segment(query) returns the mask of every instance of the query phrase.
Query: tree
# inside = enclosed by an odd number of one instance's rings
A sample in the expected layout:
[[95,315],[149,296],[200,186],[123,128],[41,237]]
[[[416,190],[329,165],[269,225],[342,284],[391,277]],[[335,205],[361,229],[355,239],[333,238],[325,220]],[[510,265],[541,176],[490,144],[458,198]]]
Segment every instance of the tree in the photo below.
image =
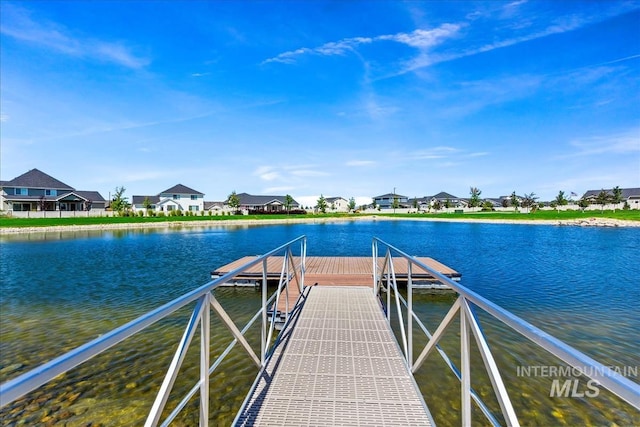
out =
[[233,211],[233,212],[237,214],[239,210],[240,202],[239,198],[234,190],[228,197],[227,200],[227,204]]
[[122,216],[125,211],[130,207],[128,200],[128,198],[124,196],[126,190],[124,186],[115,188],[115,193],[112,199],[111,204],[111,210],[117,212],[119,216]]
[[356,203],[355,199],[352,196],[349,200],[348,204],[348,208],[350,212],[351,212],[355,211]]
[[372,206],[373,209],[376,209],[377,208],[377,204],[375,199],[373,199]]
[[143,207],[148,215],[149,215],[152,207],[152,205],[151,201],[148,196],[146,196],[143,201]]
[[327,204],[326,200],[322,194],[321,195],[317,201],[316,208],[322,213],[326,213],[327,205]]
[[515,208],[513,209],[517,211],[517,209],[520,205],[520,202],[517,196],[516,195],[515,190],[511,195],[510,197],[511,205]]
[[588,200],[584,198],[581,198],[578,202],[578,206],[584,211],[589,205],[590,204]]
[[535,193],[531,192],[533,193],[527,194],[526,193],[522,202],[522,206],[528,209],[529,213],[532,209],[535,209],[537,197],[536,198]]
[[394,209],[394,213],[396,208],[397,209],[399,207],[399,203],[398,198],[394,192],[392,204],[392,208]]
[[435,201],[432,206],[435,212],[439,211],[442,207],[441,204],[439,200],[435,200]]
[[287,194],[285,197],[285,199],[284,206],[287,211],[287,215],[289,215],[290,210],[294,200],[293,199],[291,195]]
[[556,197],[555,201],[557,206],[564,206],[568,204],[569,203],[567,199],[565,198],[564,191],[559,191],[558,195]]
[[601,205],[601,210],[603,213],[604,209],[604,206],[608,203],[610,202],[610,197],[605,190],[601,190],[601,191],[596,198],[596,203]]
[[611,201],[614,205],[614,213],[616,209],[616,205],[617,205],[622,202],[622,190],[618,187],[620,186],[616,186],[612,191],[612,195],[610,199]]
[[473,208],[480,206],[480,198],[481,190],[475,187],[471,187],[470,189],[470,193],[471,197],[470,198],[469,205],[472,209]]

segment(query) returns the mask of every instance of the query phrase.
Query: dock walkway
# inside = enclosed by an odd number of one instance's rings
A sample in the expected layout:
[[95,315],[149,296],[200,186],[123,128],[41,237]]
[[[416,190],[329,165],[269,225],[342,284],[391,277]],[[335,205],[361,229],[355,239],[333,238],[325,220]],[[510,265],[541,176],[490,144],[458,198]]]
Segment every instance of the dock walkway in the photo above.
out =
[[405,362],[395,338],[371,289],[366,287],[344,286],[312,286],[306,287],[303,306],[282,334],[282,339],[268,363],[260,374],[238,417],[236,425],[245,426],[251,425],[264,426],[294,425],[335,426],[339,425],[360,426],[387,426],[432,425],[431,416],[419,390]]

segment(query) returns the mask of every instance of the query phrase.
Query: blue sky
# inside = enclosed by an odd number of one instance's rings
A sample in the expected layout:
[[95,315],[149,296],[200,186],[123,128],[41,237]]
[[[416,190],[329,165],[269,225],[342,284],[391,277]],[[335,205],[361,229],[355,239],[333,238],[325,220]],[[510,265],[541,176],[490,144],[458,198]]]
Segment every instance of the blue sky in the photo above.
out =
[[444,191],[467,198],[471,187],[478,187],[484,197],[534,193],[543,200],[552,200],[558,194],[614,187],[640,187],[640,2],[614,1],[409,1],[278,1],[64,1],[10,2],[0,2],[1,180],[9,180],[35,167],[80,190],[98,190],[106,198],[122,185],[126,196],[154,194],[180,183],[205,193],[205,200],[224,200],[232,191],[256,194],[289,194],[305,205],[314,204],[319,195],[353,197],[360,203],[393,191],[409,197],[422,197]]

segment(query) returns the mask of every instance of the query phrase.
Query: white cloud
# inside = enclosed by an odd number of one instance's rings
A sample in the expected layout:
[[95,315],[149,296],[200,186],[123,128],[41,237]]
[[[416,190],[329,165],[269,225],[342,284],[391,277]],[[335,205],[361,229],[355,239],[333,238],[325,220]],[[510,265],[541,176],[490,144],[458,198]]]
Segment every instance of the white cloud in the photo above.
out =
[[394,35],[385,35],[376,37],[375,40],[390,40],[420,49],[427,49],[439,44],[444,40],[450,38],[458,32],[462,25],[446,23],[437,28],[429,30],[417,29],[410,33],[398,33]]
[[413,160],[445,159],[451,156],[460,152],[460,150],[452,147],[440,146],[427,149],[415,151],[409,154],[409,158]]
[[371,166],[376,164],[376,162],[371,160],[350,160],[352,161],[348,161],[344,164],[347,166],[360,167],[367,166]]
[[134,54],[130,48],[119,42],[111,42],[74,36],[71,30],[60,24],[49,21],[36,22],[30,15],[28,10],[12,5],[3,5],[3,12],[5,16],[0,32],[15,39],[58,52],[65,55],[113,63],[129,68],[138,69],[149,64],[149,59]]
[[321,171],[311,170],[291,170],[290,174],[297,177],[312,177],[327,176],[330,174],[329,173]]
[[392,41],[416,48],[421,49],[426,49],[434,46],[442,42],[442,40],[452,37],[459,29],[461,25],[445,23],[439,27],[429,30],[417,29],[409,33],[398,33],[390,35],[382,35],[374,37],[361,37],[347,38],[334,42],[328,42],[318,47],[312,48],[303,47],[292,51],[283,52],[274,57],[264,60],[263,64],[272,62],[293,63],[296,57],[307,54],[326,56],[343,55],[354,50],[361,45],[366,44],[383,41]]
[[279,177],[279,175],[272,167],[268,166],[262,166],[257,168],[253,173],[254,176],[257,176],[261,179],[266,181],[270,181],[274,180]]
[[623,154],[627,153],[640,152],[640,128],[636,128],[628,131],[610,135],[589,137],[570,141],[569,144],[574,150],[574,152],[564,157],[588,156],[606,154],[610,153],[617,154]]

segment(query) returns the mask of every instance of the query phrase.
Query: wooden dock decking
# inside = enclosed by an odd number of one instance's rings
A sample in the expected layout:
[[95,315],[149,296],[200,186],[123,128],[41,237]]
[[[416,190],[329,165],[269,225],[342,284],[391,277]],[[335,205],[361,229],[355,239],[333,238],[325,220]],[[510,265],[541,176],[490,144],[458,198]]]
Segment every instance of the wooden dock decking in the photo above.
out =
[[285,425],[308,426],[334,426],[338,425],[361,426],[428,426],[432,424],[431,415],[401,353],[397,342],[371,289],[361,286],[313,286],[305,289],[302,309],[282,333],[282,340],[276,348],[272,357],[260,373],[237,418],[236,426],[276,426]]
[[[329,257],[307,256],[304,286],[365,286],[373,288],[373,262],[371,257]],[[280,296],[277,311],[284,315],[292,310],[300,296],[300,292],[297,287],[297,283],[292,283],[289,287],[287,293]],[[258,264],[247,270],[235,278],[235,282],[229,285],[251,286],[262,281],[262,264]],[[460,280],[460,273],[436,260],[426,257],[415,257],[420,261],[442,274],[454,280]],[[274,281],[279,279],[285,257],[277,256],[267,258],[267,280]],[[221,267],[211,272],[211,277],[220,277],[252,261],[256,257],[246,256]],[[430,281],[434,278],[427,272],[414,266],[412,277],[414,281]],[[400,280],[406,280],[408,273],[407,262],[395,265],[396,278]],[[384,259],[378,258],[378,264],[381,268]],[[301,260],[295,256],[294,264],[297,265]]]
[[[361,286],[373,288],[373,266],[371,257],[328,257],[306,256],[305,286]],[[263,267],[260,263],[254,266],[235,278],[235,282],[229,285],[252,286],[262,280]],[[300,295],[296,282],[289,286],[288,293],[280,297],[277,309],[279,313],[285,314],[291,311]],[[443,264],[429,257],[415,257],[421,262],[453,280],[459,280],[461,276],[458,272]],[[267,258],[267,280],[276,281],[280,278],[284,257],[279,256]],[[212,277],[219,277],[246,264],[256,258],[252,256],[246,256],[219,268],[211,272]],[[412,273],[412,280],[417,283],[424,282],[431,283],[434,279],[429,273],[414,266]],[[394,264],[397,280],[406,280],[408,275],[408,267],[406,262]],[[381,268],[384,259],[380,257],[378,263]],[[295,257],[294,265],[299,263],[299,258]]]
[[[328,257],[306,256],[305,285],[331,285],[368,286],[373,287],[373,266],[371,257]],[[416,259],[444,275],[457,281],[462,276],[457,271],[429,257],[416,257]],[[251,283],[262,279],[262,264],[254,266],[235,278],[236,284]],[[211,272],[212,277],[219,277],[242,266],[256,258],[251,256],[246,256],[221,267]],[[283,257],[270,257],[267,261],[267,280],[278,280],[283,265]],[[414,267],[412,275],[414,281],[423,281],[433,280],[432,276],[424,270]],[[395,264],[396,277],[401,280],[406,280],[407,274],[407,263]],[[378,264],[382,266],[383,259],[379,257]],[[295,257],[295,264],[299,263],[299,258]]]

